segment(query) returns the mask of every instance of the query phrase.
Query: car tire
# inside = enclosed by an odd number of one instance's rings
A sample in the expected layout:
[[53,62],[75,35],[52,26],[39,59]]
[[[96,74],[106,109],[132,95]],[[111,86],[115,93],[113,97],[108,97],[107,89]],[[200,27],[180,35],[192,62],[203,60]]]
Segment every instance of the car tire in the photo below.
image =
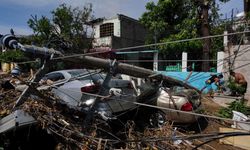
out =
[[160,110],[157,110],[155,111],[150,114],[149,115],[149,121],[148,119],[150,127],[156,128],[160,128],[163,127],[167,120],[166,114]]

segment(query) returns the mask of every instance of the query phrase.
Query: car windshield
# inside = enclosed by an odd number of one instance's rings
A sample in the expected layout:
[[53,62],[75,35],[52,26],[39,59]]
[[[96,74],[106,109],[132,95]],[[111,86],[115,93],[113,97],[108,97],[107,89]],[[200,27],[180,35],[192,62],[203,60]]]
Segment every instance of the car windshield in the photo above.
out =
[[60,73],[53,73],[49,74],[45,75],[46,76],[41,79],[44,80],[48,80],[48,79],[52,81],[56,81],[65,79],[65,77]]
[[85,69],[80,69],[82,70],[76,70],[68,71],[68,72],[71,76],[73,78],[83,75],[87,74],[89,72]]

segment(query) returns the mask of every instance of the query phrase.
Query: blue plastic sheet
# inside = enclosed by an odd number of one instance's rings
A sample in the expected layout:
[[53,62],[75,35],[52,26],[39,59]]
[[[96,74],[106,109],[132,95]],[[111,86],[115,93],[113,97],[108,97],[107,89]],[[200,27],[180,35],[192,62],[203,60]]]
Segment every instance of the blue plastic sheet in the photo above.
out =
[[[196,88],[200,90],[205,86],[205,81],[211,77],[211,74],[216,74],[218,73],[206,72],[192,72],[192,74],[188,81],[186,83],[191,85]],[[170,72],[162,71],[161,73],[167,76],[183,81],[185,81],[188,76],[191,73],[189,72]],[[217,91],[217,87],[213,82],[212,86],[213,90]],[[202,92],[207,93],[208,91],[208,89],[206,89]]]

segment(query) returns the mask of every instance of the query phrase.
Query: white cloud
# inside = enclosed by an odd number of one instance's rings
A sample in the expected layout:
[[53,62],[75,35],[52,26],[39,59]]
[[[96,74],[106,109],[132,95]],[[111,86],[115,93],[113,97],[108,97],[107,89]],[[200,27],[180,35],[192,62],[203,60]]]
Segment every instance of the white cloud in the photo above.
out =
[[143,7],[139,7],[142,5],[144,6],[147,2],[151,1],[155,1],[156,2],[158,0],[1,0],[1,4],[13,5],[17,5],[26,7],[37,8],[42,8],[40,7],[51,9],[47,11],[51,11],[54,8],[63,3],[65,3],[73,7],[81,7],[87,3],[92,3],[93,5],[94,15],[97,17],[111,17],[117,14],[118,13],[126,14],[128,11],[130,15],[132,13],[130,12],[138,11],[129,9],[129,7],[125,7],[128,9],[124,10],[124,6],[129,6],[129,5],[135,8],[141,9]]
[[32,34],[32,30],[31,30],[27,27],[28,28],[24,27],[12,26],[6,26],[0,25],[0,34],[10,34],[10,29],[12,28],[14,31],[16,35],[28,35]]

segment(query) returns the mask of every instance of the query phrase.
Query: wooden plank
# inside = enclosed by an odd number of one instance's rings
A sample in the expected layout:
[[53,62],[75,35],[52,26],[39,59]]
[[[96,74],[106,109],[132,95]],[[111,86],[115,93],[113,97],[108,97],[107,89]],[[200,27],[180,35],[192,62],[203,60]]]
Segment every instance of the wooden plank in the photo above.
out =
[[[250,150],[250,136],[233,136],[235,137],[230,137],[224,138],[219,140],[221,144],[227,144],[235,146],[243,149]],[[222,132],[244,132],[248,133],[247,131],[243,130],[236,129],[230,128],[219,128],[219,131]]]

